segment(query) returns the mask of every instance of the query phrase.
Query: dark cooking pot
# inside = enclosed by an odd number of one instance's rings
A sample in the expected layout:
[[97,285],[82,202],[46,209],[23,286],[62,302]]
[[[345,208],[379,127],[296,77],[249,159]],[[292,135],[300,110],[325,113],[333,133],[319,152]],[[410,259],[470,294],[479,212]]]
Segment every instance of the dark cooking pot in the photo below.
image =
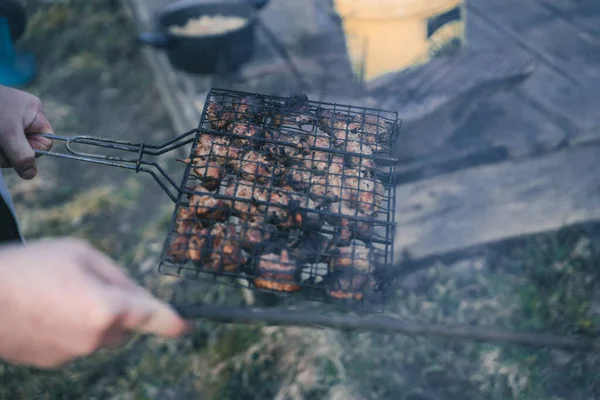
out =
[[[211,74],[217,72],[227,72],[234,71],[244,63],[251,59],[254,52],[255,41],[256,9],[248,1],[224,2],[213,2],[181,1],[170,4],[159,13],[156,18],[156,32],[146,32],[141,34],[139,39],[141,43],[165,50],[172,65],[177,68],[193,74]],[[168,29],[175,25],[183,26],[188,20],[198,18],[203,16],[232,16],[246,18],[248,23],[239,29],[216,35],[206,36],[180,36],[171,34]]]

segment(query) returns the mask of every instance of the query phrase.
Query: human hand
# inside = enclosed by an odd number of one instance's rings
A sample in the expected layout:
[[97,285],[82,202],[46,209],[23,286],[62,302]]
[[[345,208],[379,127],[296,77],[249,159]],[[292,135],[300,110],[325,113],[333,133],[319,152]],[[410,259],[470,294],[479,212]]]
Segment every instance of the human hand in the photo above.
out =
[[40,368],[56,368],[77,358],[89,355],[102,348],[115,348],[126,342],[134,332],[152,334],[172,338],[187,333],[192,326],[182,319],[168,306],[134,283],[107,257],[84,242],[73,239],[57,239],[22,245],[0,246],[0,358],[13,363],[34,366]]
[[0,167],[5,168],[13,167],[22,179],[33,179],[37,173],[35,150],[50,150],[53,144],[52,140],[39,136],[28,135],[28,133],[53,133],[52,128],[44,112],[43,104],[37,97],[25,92],[0,85]]

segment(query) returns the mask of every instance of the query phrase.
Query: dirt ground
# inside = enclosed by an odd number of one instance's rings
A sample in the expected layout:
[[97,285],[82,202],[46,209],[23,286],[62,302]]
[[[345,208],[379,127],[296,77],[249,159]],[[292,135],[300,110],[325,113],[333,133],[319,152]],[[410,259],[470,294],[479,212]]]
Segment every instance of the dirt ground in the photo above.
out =
[[[141,336],[117,352],[102,352],[59,371],[43,372],[0,364],[0,399],[270,399],[287,400],[332,399],[336,400],[369,399],[417,400],[536,399],[588,400],[600,398],[599,357],[593,354],[572,354],[550,350],[535,351],[514,346],[498,346],[383,335],[201,323],[191,336],[170,342]],[[491,250],[487,257],[450,266],[436,265],[407,279],[397,290],[388,311],[401,318],[424,322],[477,324],[590,336],[598,333],[600,280],[597,270],[600,252],[596,226],[517,241]],[[158,143],[180,133],[173,132],[153,84],[153,78],[135,42],[135,30],[128,11],[119,0],[25,0],[30,16],[29,31],[19,46],[37,53],[42,73],[28,90],[42,98],[57,134],[66,135],[82,134]],[[243,301],[236,291],[199,284],[186,284],[157,276],[155,269],[173,204],[150,177],[115,168],[46,157],[40,161],[39,177],[31,182],[22,182],[13,174],[7,175],[27,238],[69,235],[85,238],[117,260],[141,282],[165,299],[198,300],[235,304]],[[177,178],[178,167],[170,157],[159,159]]]

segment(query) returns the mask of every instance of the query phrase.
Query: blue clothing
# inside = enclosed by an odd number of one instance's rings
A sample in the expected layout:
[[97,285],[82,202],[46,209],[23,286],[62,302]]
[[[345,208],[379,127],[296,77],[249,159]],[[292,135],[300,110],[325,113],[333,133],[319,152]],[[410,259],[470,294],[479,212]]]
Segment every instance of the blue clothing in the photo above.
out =
[[6,185],[1,172],[0,173],[0,242],[13,241],[23,241],[18,224],[15,211],[14,203]]

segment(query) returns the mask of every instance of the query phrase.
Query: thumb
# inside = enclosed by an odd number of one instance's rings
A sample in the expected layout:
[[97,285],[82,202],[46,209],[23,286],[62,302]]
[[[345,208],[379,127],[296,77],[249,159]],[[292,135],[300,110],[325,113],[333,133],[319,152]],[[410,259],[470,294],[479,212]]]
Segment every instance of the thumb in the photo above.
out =
[[[32,133],[39,133],[54,134],[53,129],[43,110],[39,110],[35,116],[33,120],[25,129],[25,134]],[[51,149],[53,145],[52,139],[51,139],[37,135],[28,135],[28,140],[33,148],[37,150],[43,150],[47,151]]]
[[107,288],[110,293],[111,301],[117,304],[118,314],[118,320],[123,331],[136,332],[172,338],[177,337],[186,333],[191,329],[191,324],[183,319],[167,304],[151,296],[148,292],[141,290],[129,289],[121,287],[112,286]]

